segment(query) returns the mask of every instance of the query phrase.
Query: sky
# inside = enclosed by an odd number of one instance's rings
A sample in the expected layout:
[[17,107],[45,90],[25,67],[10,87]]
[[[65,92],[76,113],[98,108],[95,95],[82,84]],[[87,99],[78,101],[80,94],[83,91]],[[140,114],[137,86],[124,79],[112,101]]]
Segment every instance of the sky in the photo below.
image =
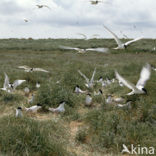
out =
[[[96,5],[91,5],[90,0],[0,0],[0,38],[29,38],[29,37],[37,39],[40,38],[83,38],[79,33],[85,34],[88,38],[92,38],[94,34],[98,34],[100,38],[112,38],[112,35],[102,26],[104,25],[106,26],[119,36],[121,38],[125,37],[125,34],[129,38],[141,37],[148,38],[156,38],[156,0],[101,0],[102,2]],[[38,9],[36,6],[37,4],[49,6],[52,9],[44,8]],[[28,20],[28,22],[24,22],[24,18]]]

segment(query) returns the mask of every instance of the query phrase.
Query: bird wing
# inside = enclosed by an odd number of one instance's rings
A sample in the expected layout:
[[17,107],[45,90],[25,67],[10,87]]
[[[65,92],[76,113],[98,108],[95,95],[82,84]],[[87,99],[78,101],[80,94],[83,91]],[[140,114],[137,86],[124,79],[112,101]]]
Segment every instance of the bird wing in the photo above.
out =
[[116,70],[115,72],[116,78],[126,86],[130,89],[133,90],[137,90],[136,86],[122,77]]
[[8,88],[9,86],[9,78],[7,74],[5,73],[4,72],[5,77],[4,84],[3,83],[3,88]]
[[13,89],[17,89],[15,88],[20,85],[27,80],[15,80],[13,84]]
[[63,49],[76,50],[81,50],[78,48],[70,47],[66,46],[58,46]]
[[94,51],[103,53],[107,53],[109,50],[109,48],[89,48],[85,50],[88,51]]
[[45,7],[49,9],[51,9],[49,6],[45,5],[42,6]]
[[18,68],[28,70],[32,69],[28,66],[24,65],[25,66],[18,66]]
[[87,39],[87,36],[85,34],[79,33],[77,33],[85,38],[83,39]]
[[92,77],[90,81],[92,83],[93,83],[95,74],[96,72],[96,67],[93,72]]
[[79,70],[78,69],[79,74],[85,79],[87,83],[89,83],[89,79]]
[[118,45],[119,46],[123,44],[120,39],[119,39],[115,33],[114,33],[109,29],[105,26],[103,25],[106,30],[110,32],[113,36],[115,40]]
[[126,47],[127,46],[132,43],[137,41],[143,39],[143,37],[138,37],[138,38],[131,40],[125,43]]
[[139,87],[143,88],[144,88],[144,87],[146,83],[146,81],[150,79],[151,72],[151,68],[150,64],[147,63],[142,69],[140,74],[140,78],[137,83],[136,86],[137,88],[141,88]]
[[50,72],[41,68],[33,68],[33,71],[37,71],[46,72]]

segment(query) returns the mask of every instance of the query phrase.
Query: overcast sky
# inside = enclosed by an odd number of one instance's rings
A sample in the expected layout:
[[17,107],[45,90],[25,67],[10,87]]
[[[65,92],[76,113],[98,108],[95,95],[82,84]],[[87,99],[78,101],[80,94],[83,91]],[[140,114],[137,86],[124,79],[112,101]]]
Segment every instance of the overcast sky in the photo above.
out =
[[[98,5],[91,5],[90,0],[0,0],[0,38],[26,38],[30,37],[35,38],[83,38],[77,33],[83,33],[90,37],[95,34],[99,34],[103,38],[112,37],[110,33],[103,28],[103,24],[109,28],[114,32],[120,37],[123,37],[123,34],[127,35],[129,38],[133,38],[143,36],[146,38],[156,38],[156,0],[103,0],[103,3],[99,3]],[[51,9],[51,10],[47,8],[37,9],[36,4],[48,5]],[[30,22],[23,22],[25,18]]]

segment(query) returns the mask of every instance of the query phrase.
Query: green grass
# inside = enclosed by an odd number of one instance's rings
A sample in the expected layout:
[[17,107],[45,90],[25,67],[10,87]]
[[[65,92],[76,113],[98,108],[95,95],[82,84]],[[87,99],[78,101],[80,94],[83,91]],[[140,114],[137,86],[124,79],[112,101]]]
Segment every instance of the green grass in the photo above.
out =
[[[0,153],[8,155],[47,155],[62,156],[76,153],[80,155],[77,150],[77,142],[83,154],[90,152],[90,156],[95,156],[97,153],[101,156],[107,153],[115,155],[120,153],[122,148],[122,144],[128,145],[132,144],[144,146],[155,146],[156,142],[155,135],[156,137],[156,100],[155,96],[156,72],[152,71],[151,78],[147,83],[146,88],[149,94],[136,96],[125,96],[130,90],[125,87],[120,87],[117,82],[110,86],[103,88],[104,96],[93,97],[93,106],[87,109],[84,104],[85,100],[85,95],[77,95],[72,91],[77,84],[84,90],[88,89],[84,85],[85,81],[77,71],[80,70],[90,78],[95,67],[97,71],[95,77],[96,81],[100,76],[112,78],[114,78],[114,70],[118,70],[121,75],[130,81],[136,84],[138,79],[141,68],[147,62],[156,66],[156,52],[151,50],[154,46],[154,40],[150,39],[145,39],[135,43],[125,50],[118,50],[116,51],[111,49],[109,54],[105,54],[93,52],[89,52],[83,55],[79,54],[71,50],[65,50],[59,49],[59,45],[63,45],[82,48],[99,47],[107,47],[112,48],[116,46],[114,39],[93,39],[85,41],[81,40],[60,39],[36,40],[0,39],[0,70],[1,74],[0,81],[0,86],[3,87],[4,77],[4,71],[8,74],[11,82],[17,79],[26,79],[25,83],[18,87],[16,93],[10,94],[0,91]],[[41,111],[34,115],[24,114],[24,119],[17,119],[14,117],[15,113],[15,108],[19,106],[31,106],[27,102],[28,98],[24,96],[24,87],[29,87],[31,91],[35,96],[34,104],[39,103],[43,106],[44,111]],[[110,94],[117,96],[121,96],[128,100],[132,100],[132,109],[125,108],[120,109],[112,105],[105,104],[105,97]],[[47,111],[48,107],[57,107],[62,100],[66,100],[66,112],[60,115],[58,114],[54,115]],[[27,65],[31,67],[38,67],[50,71],[50,73],[35,72],[33,73],[26,73],[21,69],[16,68],[21,65]],[[71,122],[83,123],[75,134],[72,141],[69,131],[70,132],[71,127],[69,126]],[[101,86],[96,84],[94,89],[90,90],[91,94]],[[40,82],[42,87],[35,89],[36,82]],[[56,117],[58,121],[54,122]],[[59,79],[60,83],[56,84]],[[43,115],[45,119],[41,119]]]

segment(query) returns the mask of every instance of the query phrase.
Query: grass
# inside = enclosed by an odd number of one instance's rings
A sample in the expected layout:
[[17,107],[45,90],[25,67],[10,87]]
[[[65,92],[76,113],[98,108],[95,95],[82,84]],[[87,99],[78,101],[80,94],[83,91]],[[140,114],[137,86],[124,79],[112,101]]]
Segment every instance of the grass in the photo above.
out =
[[[97,71],[95,77],[96,81],[101,75],[104,78],[109,77],[110,79],[114,78],[114,70],[116,69],[123,77],[136,84],[138,79],[141,68],[147,62],[156,66],[156,52],[151,50],[154,46],[154,40],[150,39],[145,39],[135,43],[125,50],[110,50],[110,54],[105,54],[93,52],[89,52],[83,55],[75,53],[74,51],[59,49],[59,45],[63,45],[82,48],[97,47],[116,47],[115,43],[113,39],[93,39],[85,41],[83,40],[50,39],[46,40],[20,39],[0,39],[0,69],[1,73],[0,82],[0,86],[3,86],[4,78],[4,71],[8,74],[11,82],[17,79],[26,79],[25,83],[18,87],[16,93],[10,94],[0,91],[0,153],[7,155],[52,155],[56,156],[71,155],[88,155],[93,156],[97,155],[102,156],[106,154],[115,155],[120,154],[122,148],[122,144],[126,144],[129,148],[131,144],[145,146],[155,146],[156,142],[156,111],[155,106],[156,100],[155,96],[156,72],[152,71],[151,78],[147,83],[146,88],[149,94],[137,96],[125,96],[130,91],[125,87],[120,87],[117,82],[112,85],[103,88],[104,95],[93,97],[93,106],[87,109],[84,104],[85,100],[85,95],[78,95],[73,92],[74,87],[78,84],[83,90],[88,90],[84,85],[85,81],[77,71],[81,70],[86,76],[90,78],[95,67]],[[42,104],[44,110],[32,115],[24,113],[24,118],[20,119],[15,119],[15,108],[19,106],[23,107],[33,105],[38,103]],[[105,99],[110,93],[115,97],[122,97],[126,100],[132,100],[132,109],[125,108],[121,109],[116,107],[115,104],[105,104]],[[37,67],[45,69],[49,71],[49,73],[36,72],[32,73],[25,73],[23,70],[16,68],[21,65],[27,65],[31,67]],[[62,100],[66,101],[65,108],[66,112],[62,114],[53,114],[47,111],[48,107],[57,107]],[[31,93],[35,94],[35,100],[33,104],[28,104],[28,99],[24,95],[24,88],[29,86]],[[98,91],[101,85],[95,85],[94,89],[88,91],[93,95],[94,90]],[[36,82],[40,82],[41,86],[38,90],[35,88]],[[70,126],[72,122],[78,123],[75,128]],[[60,83],[55,83],[60,80]],[[77,125],[80,125],[78,129]]]

